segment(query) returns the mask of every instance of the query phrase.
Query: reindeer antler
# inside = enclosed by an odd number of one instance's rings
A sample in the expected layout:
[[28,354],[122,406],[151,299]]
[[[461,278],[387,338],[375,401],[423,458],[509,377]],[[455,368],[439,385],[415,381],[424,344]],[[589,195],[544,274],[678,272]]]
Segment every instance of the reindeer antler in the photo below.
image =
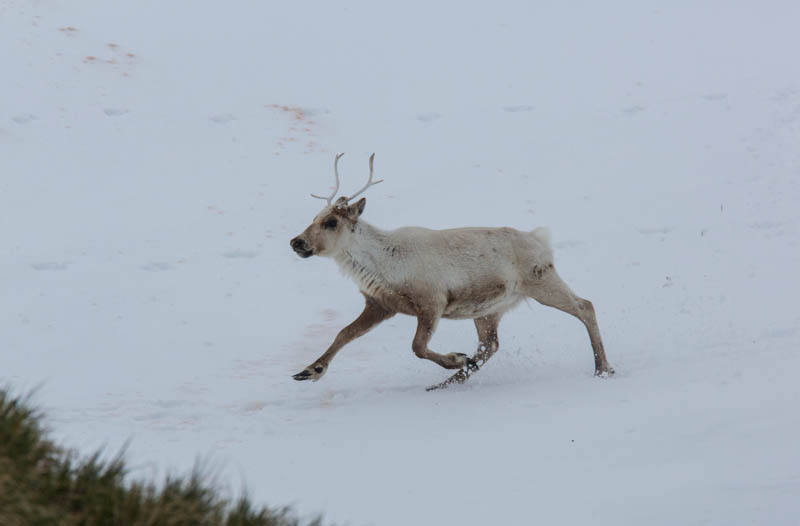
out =
[[383,182],[383,180],[379,180],[374,182],[372,181],[373,175],[373,162],[375,154],[373,152],[369,159],[369,167],[370,171],[368,180],[365,186],[346,200],[349,202],[350,201],[365,191],[369,187]]
[[[368,180],[365,186],[363,187],[357,192],[350,197],[346,198],[339,198],[344,199],[344,203],[347,203],[362,193],[371,186],[381,183],[383,180],[373,181],[373,163],[375,154],[373,153],[369,159],[369,167],[370,171]],[[326,200],[329,206],[338,191],[340,181],[338,171],[338,161],[344,154],[344,152],[336,154],[335,159],[334,168],[336,184],[332,193],[327,197],[323,197],[312,194],[310,195],[315,198]]]
[[339,187],[339,182],[338,165],[339,159],[345,154],[343,152],[336,154],[335,159],[334,168],[336,185],[333,191],[329,197],[324,197],[318,196],[314,194],[310,194],[312,197],[320,199],[326,200],[329,206],[338,191]]

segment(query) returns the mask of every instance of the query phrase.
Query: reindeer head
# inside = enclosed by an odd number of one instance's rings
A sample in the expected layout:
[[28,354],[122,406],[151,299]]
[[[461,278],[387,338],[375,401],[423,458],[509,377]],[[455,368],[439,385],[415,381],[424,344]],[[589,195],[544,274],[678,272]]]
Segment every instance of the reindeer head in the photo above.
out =
[[370,156],[369,161],[370,174],[366,185],[350,197],[339,197],[333,204],[332,202],[339,188],[338,162],[343,153],[336,154],[334,167],[336,186],[329,197],[321,197],[311,193],[312,197],[326,200],[327,204],[303,233],[289,241],[292,248],[301,258],[306,258],[312,255],[329,256],[334,254],[347,244],[347,240],[353,231],[358,218],[364,211],[366,199],[362,198],[353,204],[348,203],[362,193],[369,187],[383,181],[381,180],[373,182],[373,165],[374,153]]

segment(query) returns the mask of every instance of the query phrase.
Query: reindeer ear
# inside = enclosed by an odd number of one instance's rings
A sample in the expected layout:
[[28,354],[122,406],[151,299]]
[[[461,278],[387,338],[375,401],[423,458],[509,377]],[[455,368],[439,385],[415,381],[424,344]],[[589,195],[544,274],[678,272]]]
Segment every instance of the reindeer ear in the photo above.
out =
[[359,217],[364,211],[366,202],[366,198],[362,198],[354,204],[350,206],[348,210],[348,214],[351,218],[355,219]]

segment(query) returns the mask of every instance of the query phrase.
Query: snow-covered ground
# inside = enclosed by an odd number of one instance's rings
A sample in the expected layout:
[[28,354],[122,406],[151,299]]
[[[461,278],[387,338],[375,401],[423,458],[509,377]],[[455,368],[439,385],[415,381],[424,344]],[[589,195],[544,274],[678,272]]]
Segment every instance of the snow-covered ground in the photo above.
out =
[[[137,477],[186,470],[199,458],[208,460],[235,489],[244,483],[254,499],[353,525],[460,524],[797,524],[800,519],[800,279],[800,35],[798,2],[600,2],[575,5],[526,2],[293,2],[0,0],[0,383],[22,393],[39,386],[34,400],[46,409],[55,439],[87,453],[100,446],[113,453],[130,440],[128,455]],[[589,340],[577,320],[532,302],[508,314],[500,326],[501,351],[466,385],[430,394],[423,390],[449,373],[411,353],[414,319],[397,316],[342,350],[321,382],[300,384],[290,378],[321,354],[338,331],[361,311],[362,297],[330,260],[296,258],[287,242],[308,225],[322,203],[307,196],[330,188],[334,152],[347,151],[340,165],[345,193],[364,184],[368,153],[376,152],[376,176],[387,181],[369,191],[364,219],[380,227],[550,226],[560,273],[577,293],[594,301],[615,378],[595,379]],[[472,352],[476,344],[472,323],[443,321],[431,345],[438,352]]]

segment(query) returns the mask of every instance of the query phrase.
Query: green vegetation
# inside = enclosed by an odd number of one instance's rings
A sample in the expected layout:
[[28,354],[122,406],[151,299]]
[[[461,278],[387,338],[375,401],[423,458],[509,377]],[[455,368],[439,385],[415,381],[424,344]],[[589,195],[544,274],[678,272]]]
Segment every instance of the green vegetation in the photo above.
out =
[[[244,496],[234,503],[220,496],[217,488],[205,480],[200,469],[183,478],[169,477],[160,485],[148,482],[126,480],[127,470],[121,456],[109,461],[103,461],[98,453],[82,460],[74,451],[64,450],[49,440],[41,424],[41,414],[31,408],[28,400],[13,397],[5,390],[0,389],[0,524],[4,526],[61,525],[120,525],[297,526],[301,523],[286,509],[275,510],[264,507],[255,508]],[[312,525],[321,524],[318,518]]]

